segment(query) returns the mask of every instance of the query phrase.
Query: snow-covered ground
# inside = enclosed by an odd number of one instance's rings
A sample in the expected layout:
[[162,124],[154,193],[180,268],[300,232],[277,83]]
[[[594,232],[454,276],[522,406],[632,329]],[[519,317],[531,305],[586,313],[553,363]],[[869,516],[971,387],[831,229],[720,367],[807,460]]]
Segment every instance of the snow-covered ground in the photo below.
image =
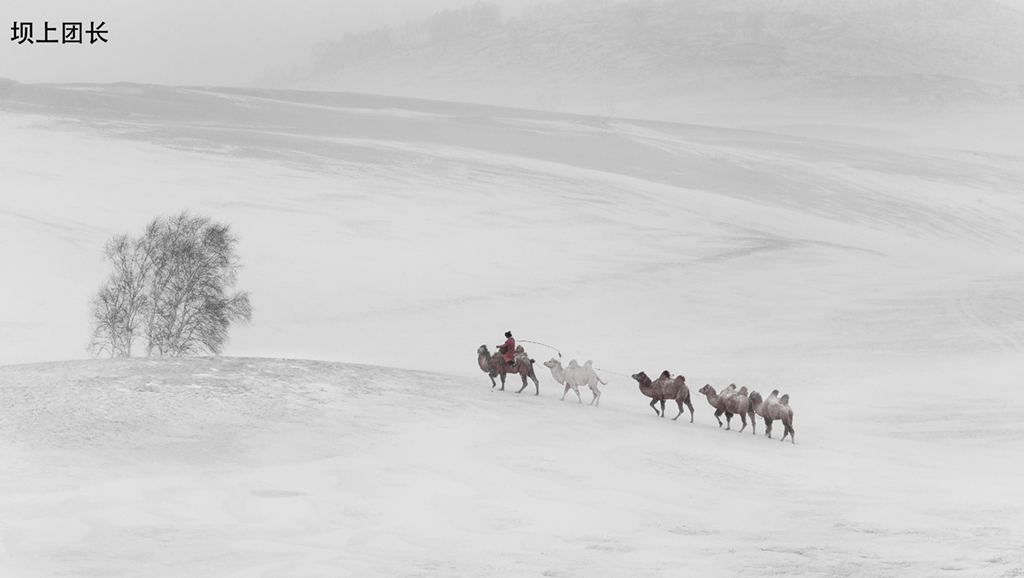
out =
[[[340,94],[110,85],[0,87],[0,329],[0,464],[0,569],[4,575],[301,576],[487,575],[616,576],[629,575],[1024,576],[1024,503],[1017,494],[1024,443],[1018,387],[1024,374],[1024,157],[963,147],[909,147],[880,133],[854,144],[765,132]],[[254,323],[233,330],[225,359],[39,362],[85,359],[88,299],[107,274],[101,245],[116,233],[138,234],[150,219],[185,209],[231,223],[245,268],[238,287],[252,292]],[[718,429],[709,404],[695,394],[696,422],[656,419],[628,374],[683,373],[694,392],[705,383],[788,393],[795,411],[796,445]],[[498,344],[504,331],[560,349],[563,359],[593,359],[607,385],[598,409],[565,400],[540,362],[558,353],[542,345],[524,343],[538,362],[541,396],[492,391],[474,356],[477,346]]]
[[812,390],[795,399],[797,446],[718,428],[705,401],[697,398],[695,423],[658,419],[634,390],[610,385],[600,408],[557,399],[547,381],[541,397],[491,390],[482,379],[326,362],[237,358],[200,358],[184,360],[108,360],[13,366],[0,369],[4,475],[0,480],[3,538],[0,565],[9,576],[679,576],[1015,576],[1024,571],[1024,527],[1019,496],[1021,434],[1011,430],[1020,403],[986,416],[979,395],[965,395],[952,404],[921,395],[921,406],[901,408],[851,392],[849,404],[826,403]]

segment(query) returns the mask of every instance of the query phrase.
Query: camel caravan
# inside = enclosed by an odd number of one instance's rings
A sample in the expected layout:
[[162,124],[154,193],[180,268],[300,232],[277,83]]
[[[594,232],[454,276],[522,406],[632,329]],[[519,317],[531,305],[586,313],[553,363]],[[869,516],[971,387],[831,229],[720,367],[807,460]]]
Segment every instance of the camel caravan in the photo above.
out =
[[[747,388],[731,384],[718,393],[709,383],[698,390],[713,408],[720,428],[723,424],[721,416],[725,416],[725,430],[731,430],[731,418],[738,415],[742,424],[738,432],[745,431],[749,417],[752,433],[756,436],[756,416],[760,416],[765,422],[765,436],[772,440],[772,422],[781,421],[784,431],[781,442],[788,437],[795,445],[795,432],[793,428],[793,410],[789,407],[789,394],[780,396],[776,389],[765,399],[756,391],[748,392]],[[478,362],[480,369],[489,375],[493,388],[497,386],[496,377],[500,378],[502,391],[508,374],[521,375],[522,387],[515,393],[521,393],[528,385],[527,378],[532,379],[536,389],[535,395],[539,395],[539,383],[533,368],[535,360],[529,357],[521,345],[516,345],[510,331],[505,333],[508,340],[493,355],[485,344],[478,347]],[[673,400],[679,408],[675,420],[684,413],[684,406],[690,410],[690,424],[694,419],[694,409],[684,375],[673,376],[666,369],[653,381],[642,371],[631,376],[637,381],[641,393],[651,399],[650,406],[658,416],[665,417],[666,400]],[[571,389],[577,396],[578,402],[582,403],[579,387],[586,384],[593,396],[590,405],[598,406],[601,395],[598,385],[608,385],[597,376],[590,359],[581,367],[574,358],[564,369],[560,360],[553,358],[543,363],[551,372],[553,379],[564,387],[562,402]],[[660,403],[660,410],[655,406]]]

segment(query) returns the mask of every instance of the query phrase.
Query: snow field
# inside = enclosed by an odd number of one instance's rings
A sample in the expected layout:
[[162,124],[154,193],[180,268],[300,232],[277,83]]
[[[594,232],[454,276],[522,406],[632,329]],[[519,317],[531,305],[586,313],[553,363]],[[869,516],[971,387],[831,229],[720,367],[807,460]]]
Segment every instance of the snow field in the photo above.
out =
[[[541,397],[490,390],[483,373],[474,379],[419,372],[296,360],[197,358],[186,360],[93,361],[6,367],[0,371],[0,394],[6,408],[4,461],[16,475],[3,478],[4,564],[17,575],[85,574],[218,575],[478,575],[662,575],[668,570],[722,576],[760,572],[769,575],[932,575],[941,571],[970,576],[1010,574],[1021,566],[1019,506],[1012,506],[1012,480],[1021,473],[1019,464],[992,458],[1015,456],[1021,439],[964,452],[961,441],[927,435],[905,436],[903,420],[889,420],[884,408],[862,419],[820,404],[813,395],[795,401],[798,445],[718,428],[706,400],[695,397],[696,422],[655,418],[641,393],[608,386],[600,408],[558,401],[551,378],[543,375]],[[870,412],[871,401],[852,399],[846,411]]]
[[[11,306],[0,311],[0,430],[3,434],[0,568],[14,575],[356,575],[617,576],[693,572],[701,575],[1012,576],[1022,571],[1018,399],[1024,327],[1019,287],[1023,274],[1020,158],[969,151],[835,142],[711,127],[599,119],[387,98],[139,87],[96,87],[85,97],[49,87],[3,103],[0,114],[0,294]],[[227,359],[84,361],[88,298],[103,279],[102,244],[116,233],[138,234],[151,218],[186,209],[228,222],[238,234],[244,269],[238,285],[253,294],[254,323],[232,330]],[[696,423],[655,418],[628,374],[684,374],[692,392],[707,383],[791,394],[798,444],[719,430],[706,401],[695,393]],[[556,346],[567,361],[593,359],[606,385],[599,409],[565,400],[541,363],[556,353],[527,343],[541,381],[541,396],[492,391],[472,355],[511,328],[517,338]]]

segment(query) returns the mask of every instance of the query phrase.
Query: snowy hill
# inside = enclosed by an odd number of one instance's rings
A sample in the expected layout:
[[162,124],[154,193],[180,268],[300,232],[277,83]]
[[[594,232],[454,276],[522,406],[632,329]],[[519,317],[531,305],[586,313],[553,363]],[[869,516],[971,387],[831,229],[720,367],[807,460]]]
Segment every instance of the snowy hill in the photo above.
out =
[[932,125],[955,113],[974,113],[968,125],[983,122],[989,130],[998,124],[985,117],[993,106],[1020,119],[1024,101],[1024,14],[992,0],[886,1],[820,0],[700,0],[685,2],[630,2],[572,15],[507,22],[500,27],[391,48],[343,62],[336,72],[318,74],[292,86],[516,106],[608,116],[708,123],[726,126],[852,125],[857,126]]
[[[233,330],[228,354],[308,357],[448,372],[476,373],[473,353],[481,343],[496,344],[505,330],[624,375],[653,366],[731,380],[839,365],[873,374],[881,360],[914,367],[922,360],[1013,354],[1024,348],[1024,312],[1018,287],[1024,275],[1024,204],[1022,158],[959,150],[894,148],[888,140],[868,146],[693,125],[600,119],[562,114],[337,93],[153,87],[140,85],[76,86],[17,86],[0,99],[2,130],[0,162],[6,190],[22,193],[2,196],[4,300],[20,307],[4,309],[2,363],[83,357],[87,334],[86,302],[106,274],[101,245],[116,233],[136,234],[152,217],[187,209],[229,222],[241,238],[242,288],[253,292],[255,323]],[[545,360],[557,352],[534,344],[530,353]]]
[[796,406],[797,445],[718,428],[709,405],[698,397],[694,422],[657,419],[637,390],[608,387],[600,408],[559,401],[546,388],[540,397],[491,390],[483,374],[477,379],[366,366],[283,359],[195,358],[82,361],[1,367],[0,372],[0,462],[0,515],[4,521],[0,568],[5,576],[99,575],[112,576],[250,575],[327,576],[659,576],[668,571],[704,576],[768,575],[931,576],[941,573],[963,576],[1015,575],[1024,568],[1022,512],[1015,491],[1022,472],[1020,433],[1013,434],[1020,403],[982,420],[891,406],[855,394],[839,405],[806,393]]

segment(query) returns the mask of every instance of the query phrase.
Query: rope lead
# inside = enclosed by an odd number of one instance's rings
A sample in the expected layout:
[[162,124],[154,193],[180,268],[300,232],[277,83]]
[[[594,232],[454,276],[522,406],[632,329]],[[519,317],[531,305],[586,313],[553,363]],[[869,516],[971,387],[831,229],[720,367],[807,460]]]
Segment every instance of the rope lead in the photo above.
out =
[[519,342],[524,343],[528,343],[540,345],[555,350],[558,354],[559,358],[563,357],[562,356],[559,350],[556,348],[549,345],[533,341],[525,340],[519,340]]
[[[518,340],[518,342],[523,343],[529,343],[543,346],[555,350],[561,360],[562,355],[558,349],[552,346],[543,343],[527,340]],[[594,370],[612,374],[631,379],[631,377],[620,373],[595,367]]]

